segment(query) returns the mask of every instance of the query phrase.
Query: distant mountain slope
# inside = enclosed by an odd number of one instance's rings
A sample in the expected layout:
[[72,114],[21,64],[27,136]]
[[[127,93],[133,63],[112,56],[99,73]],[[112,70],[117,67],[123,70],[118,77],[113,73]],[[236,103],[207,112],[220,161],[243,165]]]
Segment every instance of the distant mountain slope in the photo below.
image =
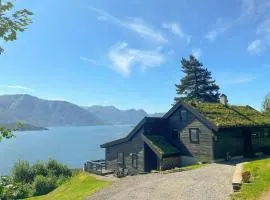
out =
[[40,99],[29,95],[6,95],[0,96],[0,124],[4,124],[11,123],[19,121],[23,121],[30,124],[37,126],[69,126],[99,125],[104,124],[104,122],[98,118],[93,114],[82,108],[74,104],[68,102],[62,101],[52,101]]
[[161,117],[166,113],[154,113],[152,114],[148,114],[149,117]]
[[48,128],[36,126],[34,126],[30,124],[24,123],[20,124],[16,123],[12,123],[8,124],[1,124],[0,126],[3,127],[7,128],[8,129],[19,131],[37,131],[48,130]]
[[87,110],[97,116],[97,117],[105,122],[112,124],[135,124],[139,122],[143,117],[147,116],[147,114],[144,110],[140,109],[139,110],[133,109],[125,110],[121,110],[113,106],[100,106],[96,105],[94,106],[93,106],[86,108]]

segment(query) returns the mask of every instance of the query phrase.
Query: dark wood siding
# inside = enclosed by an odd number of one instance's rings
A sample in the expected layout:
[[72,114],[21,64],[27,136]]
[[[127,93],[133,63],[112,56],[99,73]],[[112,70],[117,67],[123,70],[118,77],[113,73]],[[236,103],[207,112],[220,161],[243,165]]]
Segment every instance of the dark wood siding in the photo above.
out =
[[[116,170],[117,168],[117,153],[120,152],[124,152],[124,159],[125,165],[128,169],[130,173],[134,173],[143,172],[144,170],[144,143],[142,139],[141,138],[141,134],[143,131],[143,127],[130,141],[106,148],[105,156],[106,158],[106,166],[108,170]],[[136,154],[137,156],[137,169],[133,168],[132,165],[132,154]]]
[[225,159],[226,157],[226,153],[229,152],[230,156],[242,156],[243,154],[243,142],[242,129],[227,129],[223,130],[219,131],[221,132],[215,133],[214,140],[214,158],[217,159]]
[[[187,156],[194,157],[199,161],[203,161],[207,162],[213,160],[213,142],[212,135],[213,133],[211,129],[210,129],[197,119],[192,113],[188,112],[187,115],[187,120],[182,120],[181,117],[181,110],[183,109],[187,110],[186,109],[182,107],[181,107],[173,113],[168,119],[168,128],[166,134],[172,143],[180,149],[180,152],[182,156]],[[199,144],[190,143],[189,134],[189,129],[192,128],[198,128],[199,130]],[[173,130],[177,130],[179,134],[179,135],[178,139],[172,138],[171,135],[173,131]]]
[[[227,152],[228,152],[230,156],[234,157],[235,156],[243,156],[244,145],[243,136],[243,132],[244,128],[233,128],[229,129],[224,129],[215,134],[214,149],[214,155],[215,159],[224,159],[226,156]],[[252,138],[252,151],[255,153],[262,152],[267,153],[270,148],[270,132],[268,135],[267,130],[268,129],[258,128],[251,128]]]
[[[186,126],[180,133],[180,140],[187,150],[190,155],[198,159],[198,161],[205,162],[211,162],[213,159],[213,139],[212,134],[213,134],[212,130],[211,130],[202,123],[196,119],[194,119],[191,123]],[[197,128],[199,131],[199,143],[191,143],[189,134],[191,128]]]

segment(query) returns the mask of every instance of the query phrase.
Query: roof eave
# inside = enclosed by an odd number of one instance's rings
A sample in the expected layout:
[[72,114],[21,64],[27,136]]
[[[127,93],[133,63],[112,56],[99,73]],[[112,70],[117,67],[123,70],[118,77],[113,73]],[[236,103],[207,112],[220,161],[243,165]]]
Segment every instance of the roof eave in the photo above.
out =
[[141,129],[145,122],[147,117],[144,117],[130,132],[126,137],[119,139],[109,142],[105,143],[99,146],[102,148],[105,148],[113,146],[129,141],[137,132],[137,131]]

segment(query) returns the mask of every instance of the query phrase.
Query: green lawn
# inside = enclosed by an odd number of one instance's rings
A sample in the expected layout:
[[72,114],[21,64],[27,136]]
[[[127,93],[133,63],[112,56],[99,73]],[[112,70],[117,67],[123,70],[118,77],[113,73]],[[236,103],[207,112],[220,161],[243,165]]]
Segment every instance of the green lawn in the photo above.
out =
[[244,165],[244,171],[250,171],[254,179],[251,184],[243,184],[240,192],[232,196],[232,200],[256,200],[266,191],[270,189],[270,159],[268,158],[269,159],[264,159],[250,162]]
[[28,198],[28,200],[71,200],[69,199],[76,200],[80,200],[109,185],[111,183],[107,181],[98,180],[94,177],[87,173],[81,172],[72,177],[71,180],[61,186],[50,193],[46,195],[37,197]]

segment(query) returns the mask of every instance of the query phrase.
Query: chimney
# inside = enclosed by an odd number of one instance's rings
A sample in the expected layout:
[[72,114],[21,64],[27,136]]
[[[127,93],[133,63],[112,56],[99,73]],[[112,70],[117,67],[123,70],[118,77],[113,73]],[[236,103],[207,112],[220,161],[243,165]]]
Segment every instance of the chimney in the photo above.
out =
[[226,95],[225,94],[221,94],[220,99],[220,103],[226,106],[227,104],[228,106],[228,100]]

